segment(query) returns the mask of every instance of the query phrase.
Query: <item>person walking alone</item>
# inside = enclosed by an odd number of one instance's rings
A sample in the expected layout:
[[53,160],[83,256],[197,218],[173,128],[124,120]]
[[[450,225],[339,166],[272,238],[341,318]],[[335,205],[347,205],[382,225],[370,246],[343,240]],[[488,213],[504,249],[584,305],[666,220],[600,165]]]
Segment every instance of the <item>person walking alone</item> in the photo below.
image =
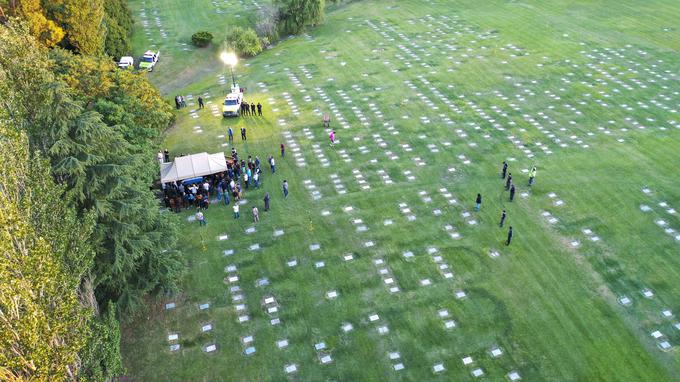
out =
[[255,205],[252,209],[253,219],[253,220],[255,223],[259,222],[259,211]]
[[233,142],[233,130],[230,126],[228,129],[228,136],[229,142]]
[[199,109],[203,109],[204,107],[204,103],[203,98],[199,96],[198,99]]
[[287,180],[284,180],[283,183],[282,187],[284,196],[284,198],[288,198],[287,197],[289,193],[289,188]]
[[247,140],[246,129],[247,128],[243,127],[241,129],[241,138],[244,142],[245,141]]
[[270,194],[267,192],[266,191],[263,201],[264,199],[264,210],[265,212],[270,210]]
[[482,198],[481,194],[478,193],[476,199],[476,205],[475,209],[476,211],[480,211],[481,208]]
[[506,219],[506,210],[502,210],[502,212],[499,226],[502,228]]
[[240,216],[240,211],[239,204],[236,202],[235,201],[233,208],[234,219],[238,219]]
[[276,166],[274,157],[270,155],[269,159],[269,163],[271,168],[271,172],[274,173],[276,172]]
[[284,158],[285,156],[285,146],[282,142],[280,145],[281,158]]
[[534,166],[529,173],[529,178],[528,185],[531,186],[533,185],[536,175],[536,170],[537,170],[535,166]]
[[507,235],[506,246],[509,246],[512,240],[513,236],[513,229],[511,225],[509,228],[509,230]]

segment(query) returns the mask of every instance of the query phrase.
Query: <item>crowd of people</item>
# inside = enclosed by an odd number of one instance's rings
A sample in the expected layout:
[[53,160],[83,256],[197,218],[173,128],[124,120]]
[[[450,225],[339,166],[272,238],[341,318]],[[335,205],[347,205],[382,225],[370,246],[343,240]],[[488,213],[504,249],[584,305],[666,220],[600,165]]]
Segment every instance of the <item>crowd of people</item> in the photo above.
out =
[[[254,157],[250,155],[246,158],[241,158],[236,150],[232,148],[226,171],[202,177],[200,181],[186,182],[188,181],[163,183],[164,202],[167,209],[177,213],[190,208],[196,208],[195,218],[201,226],[207,224],[203,211],[207,210],[210,206],[211,197],[219,203],[226,205],[233,204],[234,219],[240,218],[240,208],[238,203],[244,196],[247,189],[258,189],[262,186],[263,170],[264,165],[258,156]],[[266,159],[271,174],[276,173],[276,160],[273,155],[268,155]],[[264,211],[270,211],[271,195],[266,191],[263,201],[264,205]],[[289,189],[288,182],[284,180],[281,187],[284,198],[288,197]],[[252,212],[254,221],[259,221],[259,210],[255,206]],[[158,152],[163,155],[169,155],[166,149],[166,153]],[[282,143],[282,155],[284,152],[284,147]],[[165,156],[163,160],[169,160]]]
[[[197,209],[195,217],[201,226],[207,224],[203,211],[209,208],[211,196],[215,196],[218,203],[222,202],[227,205],[234,201],[232,208],[234,219],[240,219],[240,207],[238,201],[242,199],[245,191],[251,188],[258,189],[262,186],[262,164],[258,156],[253,157],[249,155],[247,159],[241,158],[233,147],[231,153],[231,159],[227,164],[227,171],[203,177],[202,182],[187,184],[175,182],[163,185],[165,206],[175,212],[179,212],[183,209],[193,208]],[[509,193],[509,201],[513,203],[516,189],[507,161],[503,161],[500,174],[505,183],[504,189]],[[241,105],[241,115],[262,115],[262,105],[243,101]],[[169,153],[167,149],[158,153],[157,158],[160,163],[169,162]],[[534,165],[529,172],[528,186],[530,187],[535,183],[537,169]],[[268,155],[267,160],[272,174],[276,172],[276,161],[272,155]],[[270,210],[271,195],[266,191],[263,201],[265,212]],[[482,195],[478,193],[475,200],[475,210],[480,212],[482,203]],[[284,198],[288,198],[289,190],[288,182],[284,180],[281,187]],[[513,238],[513,227],[509,226],[505,244],[509,246]],[[186,106],[183,96],[176,96],[175,101],[178,109]],[[252,207],[253,222],[259,222],[259,210],[256,205]],[[499,226],[503,228],[507,218],[507,211],[503,209],[501,215]],[[338,143],[333,129],[329,135],[331,145]],[[242,127],[240,132],[242,141],[247,141],[246,128]],[[228,131],[229,142],[233,142],[234,131],[229,126]],[[285,145],[281,142],[280,147],[281,158],[285,158]],[[199,108],[203,108],[203,101],[199,96]]]

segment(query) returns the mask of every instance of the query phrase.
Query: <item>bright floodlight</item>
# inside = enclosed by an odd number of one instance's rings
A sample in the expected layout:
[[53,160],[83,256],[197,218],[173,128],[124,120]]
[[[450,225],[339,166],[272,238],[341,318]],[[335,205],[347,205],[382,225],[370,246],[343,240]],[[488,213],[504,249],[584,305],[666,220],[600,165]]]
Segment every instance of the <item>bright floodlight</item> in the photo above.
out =
[[237,64],[238,60],[238,59],[235,53],[231,52],[223,52],[220,54],[220,58],[224,63],[225,64],[230,66],[233,67]]

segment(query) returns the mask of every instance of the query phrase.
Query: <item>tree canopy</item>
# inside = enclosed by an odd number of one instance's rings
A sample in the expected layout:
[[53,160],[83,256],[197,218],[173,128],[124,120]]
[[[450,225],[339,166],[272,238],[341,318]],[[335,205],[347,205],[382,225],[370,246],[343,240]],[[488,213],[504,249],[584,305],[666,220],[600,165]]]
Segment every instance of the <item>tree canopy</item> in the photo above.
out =
[[[62,380],[66,379],[109,380],[121,371],[119,347],[120,331],[118,320],[143,310],[142,301],[147,294],[174,291],[185,267],[181,255],[175,248],[178,234],[176,218],[171,214],[163,214],[158,200],[150,189],[158,170],[154,155],[155,138],[173,122],[172,109],[143,75],[118,70],[108,57],[99,55],[94,42],[71,38],[67,44],[81,44],[72,51],[46,43],[33,33],[27,20],[14,20],[0,27],[0,159],[0,209],[0,237],[3,256],[0,260],[0,279],[11,281],[0,285],[0,380]],[[65,23],[66,40],[74,30]]]

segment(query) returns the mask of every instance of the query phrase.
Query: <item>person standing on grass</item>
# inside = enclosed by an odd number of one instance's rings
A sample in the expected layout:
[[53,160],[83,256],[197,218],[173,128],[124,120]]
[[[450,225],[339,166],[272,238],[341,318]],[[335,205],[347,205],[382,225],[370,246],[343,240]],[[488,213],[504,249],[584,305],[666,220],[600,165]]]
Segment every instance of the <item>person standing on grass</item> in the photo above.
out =
[[257,114],[256,108],[256,104],[253,102],[250,107],[251,107],[251,114],[252,116],[256,116]]
[[480,211],[481,208],[482,198],[481,194],[478,193],[476,199],[476,208],[475,206],[476,211]]
[[270,207],[270,194],[267,192],[266,191],[264,198],[264,212],[269,211]]
[[287,197],[289,193],[289,188],[287,180],[284,180],[283,183],[282,187],[284,196],[284,198],[288,198]]
[[281,158],[284,158],[285,156],[285,147],[284,143],[281,143],[280,146]]
[[259,222],[259,211],[255,205],[252,209],[253,219],[255,223]]
[[335,143],[335,131],[331,131],[331,134],[330,132],[329,137],[331,145],[334,145]]
[[501,175],[502,179],[505,179],[507,173],[508,165],[507,161],[503,161],[503,163]]
[[262,116],[262,107],[261,103],[258,102],[257,107],[257,111],[259,116]]
[[233,142],[233,130],[230,126],[228,129],[228,136],[229,142]]
[[509,199],[511,203],[514,199],[516,189],[514,184],[512,184],[510,190],[510,197]]
[[512,240],[513,236],[513,229],[511,225],[509,228],[509,230],[507,235],[506,246],[509,246]]
[[506,217],[506,210],[502,210],[502,212],[499,226],[502,228],[504,224]]
[[204,105],[203,98],[199,96],[198,99],[199,109],[203,109],[204,107]]
[[240,216],[240,208],[238,203],[236,202],[235,202],[233,207],[233,211],[234,219],[238,219]]
[[175,99],[176,109],[178,110],[180,109],[180,105],[179,96],[176,96]]
[[203,214],[200,210],[200,209],[196,211],[195,217],[198,222],[199,222],[199,226],[203,226],[208,224],[207,223]]
[[512,174],[510,173],[508,173],[508,176],[506,182],[505,189],[506,191],[510,189],[510,187],[512,184]]
[[259,169],[256,169],[254,175],[253,173],[253,178],[254,184],[256,189],[259,189]]
[[270,155],[269,158],[269,162],[272,174],[273,173],[275,173],[276,169],[275,161],[274,157]]
[[528,185],[531,186],[533,185],[536,175],[536,166],[534,166],[529,173],[529,180]]
[[244,141],[248,140],[247,139],[246,133],[246,129],[247,128],[243,127],[241,129],[241,139]]
[[231,191],[228,183],[224,182],[223,187],[224,204],[227,205],[229,205],[230,201],[229,195]]

